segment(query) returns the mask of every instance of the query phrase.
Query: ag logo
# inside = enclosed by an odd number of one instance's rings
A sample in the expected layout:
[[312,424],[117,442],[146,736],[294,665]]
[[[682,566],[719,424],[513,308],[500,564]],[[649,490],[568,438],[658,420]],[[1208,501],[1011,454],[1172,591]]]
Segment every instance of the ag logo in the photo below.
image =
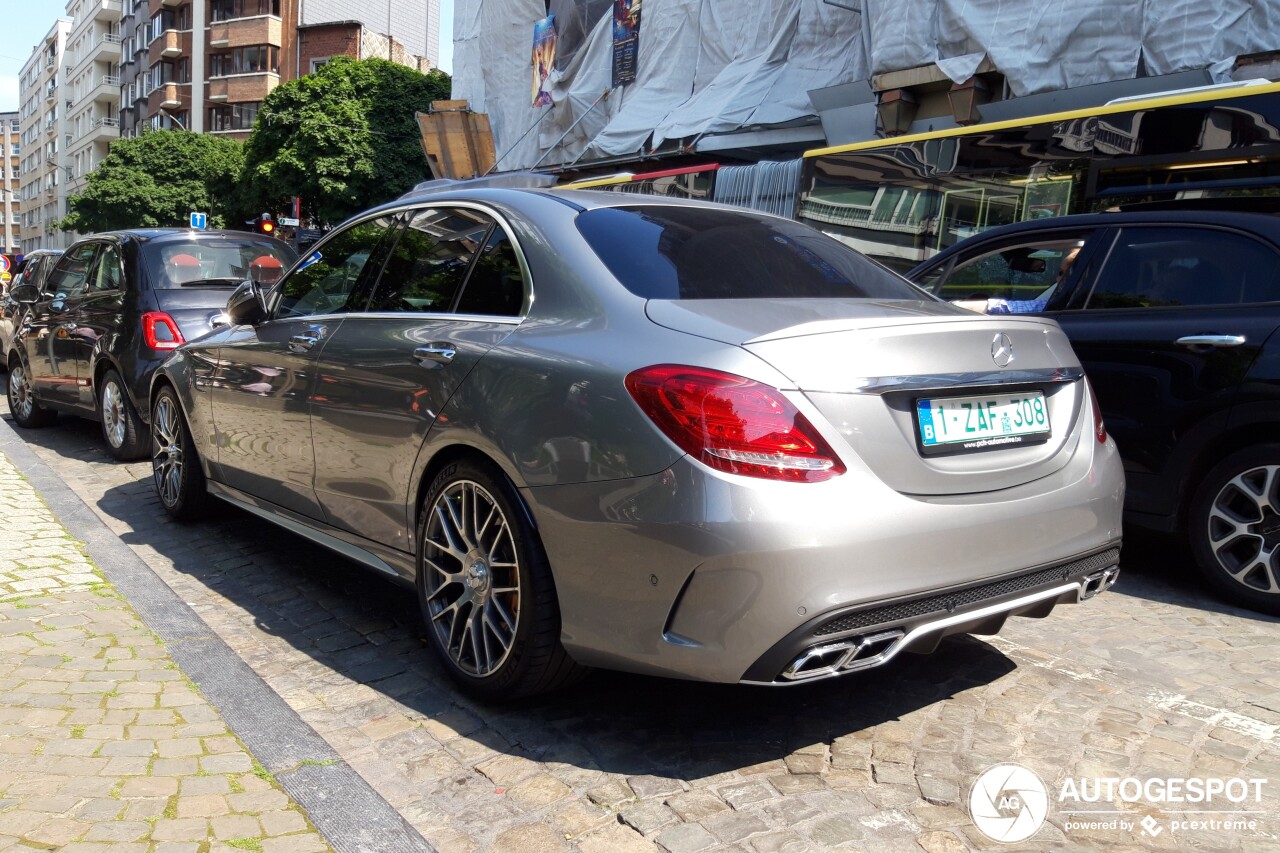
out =
[[1034,835],[1045,822],[1048,812],[1048,795],[1044,783],[1033,771],[1016,764],[1000,764],[985,770],[978,778],[971,789],[969,801],[970,812],[976,826],[983,834],[996,841],[1009,843],[1022,841]]

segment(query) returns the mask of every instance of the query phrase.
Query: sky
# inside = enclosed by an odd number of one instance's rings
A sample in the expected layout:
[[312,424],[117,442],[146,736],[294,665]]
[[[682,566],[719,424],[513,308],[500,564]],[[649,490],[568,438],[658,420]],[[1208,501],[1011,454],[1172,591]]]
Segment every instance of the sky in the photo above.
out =
[[[57,18],[65,15],[66,0],[20,0],[21,12],[14,14],[10,8],[5,16],[5,36],[0,39],[0,112],[14,111],[18,110],[18,79],[23,65],[30,56],[33,48],[49,32]],[[454,0],[441,0],[441,68],[452,73],[452,37]],[[19,0],[6,0],[5,6],[19,6]]]

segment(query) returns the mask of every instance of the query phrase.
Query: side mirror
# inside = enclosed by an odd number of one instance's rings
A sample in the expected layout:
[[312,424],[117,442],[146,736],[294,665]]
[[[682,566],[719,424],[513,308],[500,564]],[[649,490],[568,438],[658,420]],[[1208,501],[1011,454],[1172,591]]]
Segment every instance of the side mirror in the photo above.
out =
[[240,284],[232,294],[227,303],[226,313],[232,325],[256,325],[264,321],[268,315],[266,303],[261,287],[256,281],[246,280]]
[[27,305],[32,304],[38,301],[40,295],[38,290],[34,284],[21,284],[11,289],[10,294],[10,298],[17,303]]

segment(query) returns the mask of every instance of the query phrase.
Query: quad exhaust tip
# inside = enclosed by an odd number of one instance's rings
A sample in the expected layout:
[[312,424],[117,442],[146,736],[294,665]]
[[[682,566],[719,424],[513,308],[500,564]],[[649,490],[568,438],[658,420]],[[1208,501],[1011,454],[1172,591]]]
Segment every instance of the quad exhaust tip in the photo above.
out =
[[880,666],[896,656],[906,645],[916,642],[921,636],[944,630],[950,626],[980,618],[1021,611],[1039,602],[1051,601],[1060,595],[1076,591],[1078,601],[1085,601],[1112,587],[1119,577],[1120,566],[1113,565],[1084,576],[1080,580],[1001,604],[993,605],[966,613],[949,615],[911,628],[897,627],[874,634],[811,646],[798,655],[780,674],[773,684],[786,684],[831,677]]

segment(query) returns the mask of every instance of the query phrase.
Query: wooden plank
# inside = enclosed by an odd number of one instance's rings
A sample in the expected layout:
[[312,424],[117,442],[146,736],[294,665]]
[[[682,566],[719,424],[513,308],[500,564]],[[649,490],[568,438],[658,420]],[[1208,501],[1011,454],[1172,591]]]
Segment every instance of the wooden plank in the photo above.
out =
[[471,112],[466,101],[435,101],[430,112],[416,114],[424,150],[434,177],[460,179],[483,175],[493,164],[495,156],[492,135],[487,115]]

